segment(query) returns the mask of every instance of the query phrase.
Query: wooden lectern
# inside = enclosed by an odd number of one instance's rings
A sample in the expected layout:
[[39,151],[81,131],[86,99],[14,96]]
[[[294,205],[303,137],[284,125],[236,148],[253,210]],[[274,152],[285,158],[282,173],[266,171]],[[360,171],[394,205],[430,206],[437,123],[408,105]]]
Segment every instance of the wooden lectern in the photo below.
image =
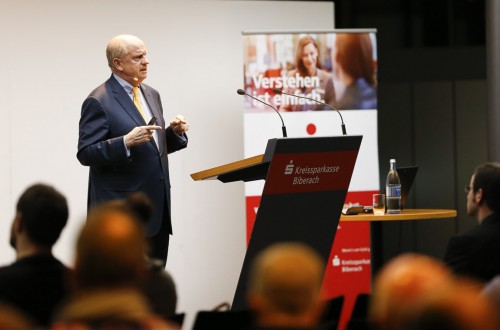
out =
[[223,182],[244,181],[266,179],[252,234],[244,260],[231,310],[247,309],[245,299],[248,274],[253,258],[266,247],[276,242],[297,241],[302,242],[314,248],[326,262],[329,256],[361,142],[363,136],[338,136],[336,137],[289,138],[272,139],[269,140],[264,154],[196,173],[191,175],[194,180],[217,179]]

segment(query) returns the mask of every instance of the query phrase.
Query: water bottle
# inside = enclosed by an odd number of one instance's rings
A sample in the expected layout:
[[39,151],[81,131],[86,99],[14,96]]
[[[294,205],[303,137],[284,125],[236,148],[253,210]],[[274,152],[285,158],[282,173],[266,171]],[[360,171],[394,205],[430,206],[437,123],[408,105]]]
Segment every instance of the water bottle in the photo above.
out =
[[390,169],[387,176],[386,183],[386,196],[387,214],[401,214],[401,187],[400,180],[398,174],[396,170],[396,160],[391,158],[390,163]]

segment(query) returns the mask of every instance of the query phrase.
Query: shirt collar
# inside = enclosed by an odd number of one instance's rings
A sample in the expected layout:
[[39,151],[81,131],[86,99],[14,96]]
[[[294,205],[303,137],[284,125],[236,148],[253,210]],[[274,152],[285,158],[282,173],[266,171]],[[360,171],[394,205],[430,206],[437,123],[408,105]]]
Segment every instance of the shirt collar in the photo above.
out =
[[125,80],[114,73],[113,72],[113,76],[125,90],[129,95],[130,93],[131,95],[133,86]]

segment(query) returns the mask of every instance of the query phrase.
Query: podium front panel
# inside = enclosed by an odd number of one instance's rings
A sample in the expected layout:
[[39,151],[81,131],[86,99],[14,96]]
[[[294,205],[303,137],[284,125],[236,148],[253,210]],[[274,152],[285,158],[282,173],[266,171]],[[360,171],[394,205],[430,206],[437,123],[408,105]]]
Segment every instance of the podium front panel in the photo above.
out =
[[279,242],[302,242],[314,248],[326,261],[329,256],[354,167],[362,138],[361,136],[341,136],[337,137],[305,138],[278,139],[272,140],[273,148],[267,148],[266,153],[272,152],[272,154],[261,201],[240,276],[232,306],[233,310],[246,309],[246,291],[249,272],[253,258],[271,244]]

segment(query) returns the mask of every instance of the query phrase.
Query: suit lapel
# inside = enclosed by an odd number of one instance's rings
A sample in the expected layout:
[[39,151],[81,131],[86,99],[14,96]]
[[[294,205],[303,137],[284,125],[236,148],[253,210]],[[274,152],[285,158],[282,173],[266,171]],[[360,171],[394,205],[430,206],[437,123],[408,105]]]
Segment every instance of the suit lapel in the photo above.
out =
[[152,114],[154,116],[157,118],[161,118],[160,115],[160,107],[157,103],[152,94],[150,90],[146,85],[142,84],[140,86],[147,103]]

